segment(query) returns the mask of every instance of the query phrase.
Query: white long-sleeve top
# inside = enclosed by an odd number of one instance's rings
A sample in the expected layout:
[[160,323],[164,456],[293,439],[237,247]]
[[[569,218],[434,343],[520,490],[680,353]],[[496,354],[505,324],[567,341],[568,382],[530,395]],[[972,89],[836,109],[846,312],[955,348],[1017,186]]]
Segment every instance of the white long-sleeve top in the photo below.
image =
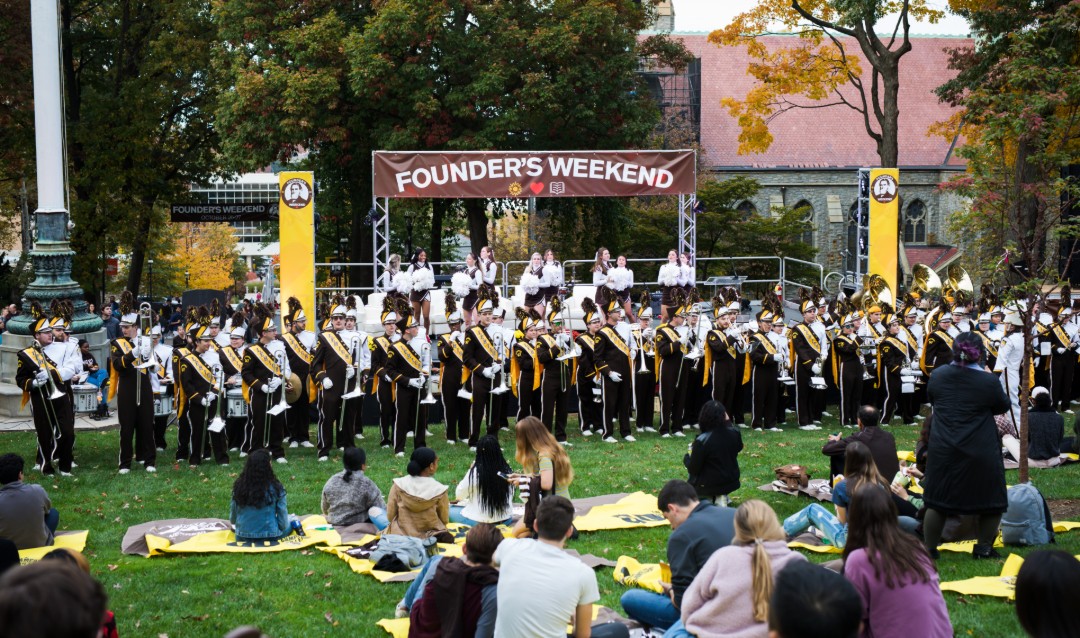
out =
[[488,262],[481,262],[480,269],[482,273],[482,282],[494,286],[497,274],[497,264],[492,261]]
[[605,263],[602,270],[593,269],[593,285],[605,285],[608,283],[609,275],[611,268],[610,264]]
[[690,285],[691,286],[695,285],[696,279],[695,268],[692,266],[680,266],[679,285],[684,286]]

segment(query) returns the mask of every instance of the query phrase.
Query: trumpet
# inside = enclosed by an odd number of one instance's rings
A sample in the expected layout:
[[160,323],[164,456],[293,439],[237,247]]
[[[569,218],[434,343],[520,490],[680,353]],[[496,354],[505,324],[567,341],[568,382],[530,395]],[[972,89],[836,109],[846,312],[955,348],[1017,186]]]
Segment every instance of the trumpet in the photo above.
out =
[[151,328],[151,321],[152,307],[149,302],[142,302],[139,307],[139,333],[136,338],[135,343],[136,354],[135,358],[136,380],[136,402],[137,406],[141,406],[141,389],[142,369],[154,365],[152,361],[146,362],[141,362],[141,354],[143,342]]
[[[211,368],[211,370],[216,382],[216,388],[218,392],[216,411],[214,418],[208,422],[206,426],[208,431],[216,433],[222,431],[225,426],[225,422],[222,416],[222,406],[225,401],[224,397],[225,389],[225,381],[223,367],[219,364],[214,364]],[[209,410],[207,413],[207,419],[209,419]]]
[[424,343],[422,349],[422,359],[424,367],[424,374],[427,378],[427,385],[426,383],[427,392],[426,396],[421,400],[421,404],[432,404],[436,403],[431,387],[431,383],[433,376],[431,373],[432,368],[431,347],[429,343]]

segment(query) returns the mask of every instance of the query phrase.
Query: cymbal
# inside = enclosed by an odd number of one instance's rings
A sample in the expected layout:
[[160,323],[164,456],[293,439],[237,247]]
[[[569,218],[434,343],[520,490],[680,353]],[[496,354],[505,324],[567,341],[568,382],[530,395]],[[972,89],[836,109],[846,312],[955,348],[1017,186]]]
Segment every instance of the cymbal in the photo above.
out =
[[292,388],[286,390],[286,401],[290,404],[294,403],[301,397],[301,392],[305,392],[307,390],[301,382],[299,376],[295,373],[290,373],[286,383]]

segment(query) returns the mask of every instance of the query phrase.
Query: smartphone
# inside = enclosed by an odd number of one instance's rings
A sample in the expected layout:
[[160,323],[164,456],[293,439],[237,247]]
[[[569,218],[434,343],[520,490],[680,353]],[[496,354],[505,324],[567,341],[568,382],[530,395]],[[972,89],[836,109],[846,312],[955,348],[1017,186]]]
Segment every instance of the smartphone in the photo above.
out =
[[513,475],[509,475],[503,472],[500,471],[496,473],[500,477],[508,481],[512,481],[515,477]]

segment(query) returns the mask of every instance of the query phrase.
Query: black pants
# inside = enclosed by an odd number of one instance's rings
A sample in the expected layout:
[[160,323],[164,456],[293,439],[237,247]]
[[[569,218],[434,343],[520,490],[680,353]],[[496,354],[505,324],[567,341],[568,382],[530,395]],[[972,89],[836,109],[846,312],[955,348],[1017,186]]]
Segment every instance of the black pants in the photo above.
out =
[[[494,399],[491,404],[491,409],[492,413],[489,418],[488,434],[496,434],[500,428],[508,428],[508,409],[511,392],[505,392],[500,394],[494,395]],[[508,374],[500,369],[501,371],[495,376],[492,387],[498,387],[502,383],[500,375]]]
[[275,459],[284,457],[284,450],[282,444],[284,436],[285,420],[284,413],[276,415],[268,415],[267,410],[278,403],[278,392],[267,394],[253,387],[251,391],[251,402],[249,406],[249,412],[251,416],[247,424],[247,430],[245,434],[245,444],[248,452],[259,449],[267,449]]
[[517,386],[518,408],[516,418],[519,421],[529,416],[534,416],[541,419],[541,407],[540,403],[541,397],[539,389],[533,390],[533,384],[534,380],[532,371],[522,371],[518,379]]
[[645,428],[654,427],[655,411],[656,378],[653,369],[653,363],[650,359],[647,363],[647,372],[642,374],[636,374],[634,381],[635,387],[635,416],[637,428],[640,432]]
[[840,405],[840,417],[842,425],[857,425],[857,417],[862,397],[863,375],[862,367],[856,363],[840,363],[839,368],[840,380],[839,387],[841,396]]
[[440,378],[441,401],[443,406],[444,420],[446,427],[446,437],[448,441],[464,440],[468,438],[468,428],[466,420],[470,404],[465,400],[457,396],[462,386],[461,381],[461,367],[448,367],[444,365]]
[[414,432],[414,448],[426,447],[426,405],[421,404],[421,391],[408,385],[407,381],[397,384],[397,401],[396,422],[393,443],[395,453],[404,452],[408,433]]
[[798,361],[797,360],[794,373],[796,398],[795,405],[797,415],[798,425],[803,426],[812,424],[813,418],[811,407],[811,393],[810,378],[812,375],[811,364]]
[[745,421],[745,415],[746,407],[749,403],[747,400],[747,393],[748,389],[742,380],[746,363],[746,353],[741,353],[736,356],[734,371],[735,369],[735,389],[731,405],[725,404],[732,419],[735,424],[743,424]]
[[130,469],[133,455],[137,454],[139,460],[144,461],[149,468],[156,465],[156,448],[154,440],[154,410],[153,395],[149,379],[145,377],[141,383],[141,398],[137,400],[135,394],[137,384],[133,381],[126,383],[122,382],[119,390],[122,394],[117,399],[117,413],[120,424],[120,446],[119,469]]
[[[469,445],[475,447],[481,435],[481,426],[486,414],[487,418],[487,433],[492,433],[498,430],[493,420],[494,405],[496,396],[491,394],[493,380],[486,377],[482,374],[482,367],[470,376],[472,387],[471,426],[468,441]],[[494,379],[499,379],[497,374]]]
[[[188,420],[190,433],[189,448],[191,452],[189,459],[189,464],[195,466],[200,465],[208,434],[214,459],[220,464],[229,462],[225,438],[223,432],[211,433],[207,428],[209,421],[216,413],[216,402],[211,404],[209,408],[203,406],[200,399],[189,401],[183,419]],[[219,396],[217,401],[223,400]]]
[[712,399],[721,403],[729,412],[735,401],[736,388],[738,387],[738,380],[737,375],[741,374],[741,369],[737,371],[733,361],[729,357],[727,361],[718,361],[714,360],[711,372],[712,394]]
[[43,474],[51,474],[55,471],[54,464],[63,472],[71,472],[73,461],[73,448],[75,435],[72,405],[67,395],[51,400],[43,397],[48,397],[48,385],[38,388],[30,388],[33,419],[38,442],[37,460]]
[[659,382],[661,416],[660,414],[660,434],[670,434],[682,430],[682,422],[688,375],[689,363],[679,357],[672,357],[667,360],[662,360],[660,365]]
[[903,395],[901,378],[899,373],[889,373],[883,374],[883,388],[884,396],[881,423],[886,425],[898,410],[903,424],[910,424],[914,422],[914,414],[912,410],[913,402],[907,398],[914,395]]
[[567,440],[566,427],[568,413],[566,404],[568,392],[569,372],[563,372],[564,378],[560,375],[560,364],[552,364],[551,372],[545,371],[542,379],[540,392],[541,400],[541,408],[540,417],[545,426],[553,433],[557,441],[563,442]]
[[317,439],[318,456],[328,456],[330,451],[334,448],[334,437],[339,428],[341,418],[342,396],[345,387],[335,384],[331,389],[327,390],[320,385],[317,397],[318,422]]
[[295,402],[290,405],[286,412],[286,419],[289,441],[299,443],[310,440],[309,425],[309,410],[310,402],[307,387],[301,390],[300,396]]
[[383,379],[379,383],[377,390],[377,397],[379,405],[380,415],[380,446],[387,446],[391,445],[392,433],[396,418],[396,406],[394,398],[393,384]]
[[776,410],[779,394],[778,370],[775,365],[768,366],[754,365],[752,372],[751,380],[752,388],[752,403],[753,407],[751,424],[752,428],[771,428],[776,426]]
[[1077,354],[1074,350],[1067,349],[1065,354],[1053,354],[1051,366],[1051,388],[1052,404],[1056,410],[1063,412],[1069,409],[1071,388],[1075,371]]
[[[603,418],[603,411],[602,398],[595,394],[594,390],[602,387],[595,384],[594,378],[581,375],[578,379],[578,402],[579,422],[582,433],[601,430],[601,422]],[[597,402],[596,398],[601,398],[601,402]]]
[[614,433],[613,420],[618,419],[620,436],[625,437],[631,434],[629,417],[633,400],[631,384],[632,380],[629,373],[622,377],[621,382],[616,382],[605,376],[603,382],[603,399],[604,403],[603,430],[603,437],[611,437]]
[[684,372],[687,376],[687,383],[682,422],[685,427],[698,422],[701,408],[705,401],[711,398],[711,390],[703,386],[704,374],[704,361],[700,359],[694,362],[689,362]]

